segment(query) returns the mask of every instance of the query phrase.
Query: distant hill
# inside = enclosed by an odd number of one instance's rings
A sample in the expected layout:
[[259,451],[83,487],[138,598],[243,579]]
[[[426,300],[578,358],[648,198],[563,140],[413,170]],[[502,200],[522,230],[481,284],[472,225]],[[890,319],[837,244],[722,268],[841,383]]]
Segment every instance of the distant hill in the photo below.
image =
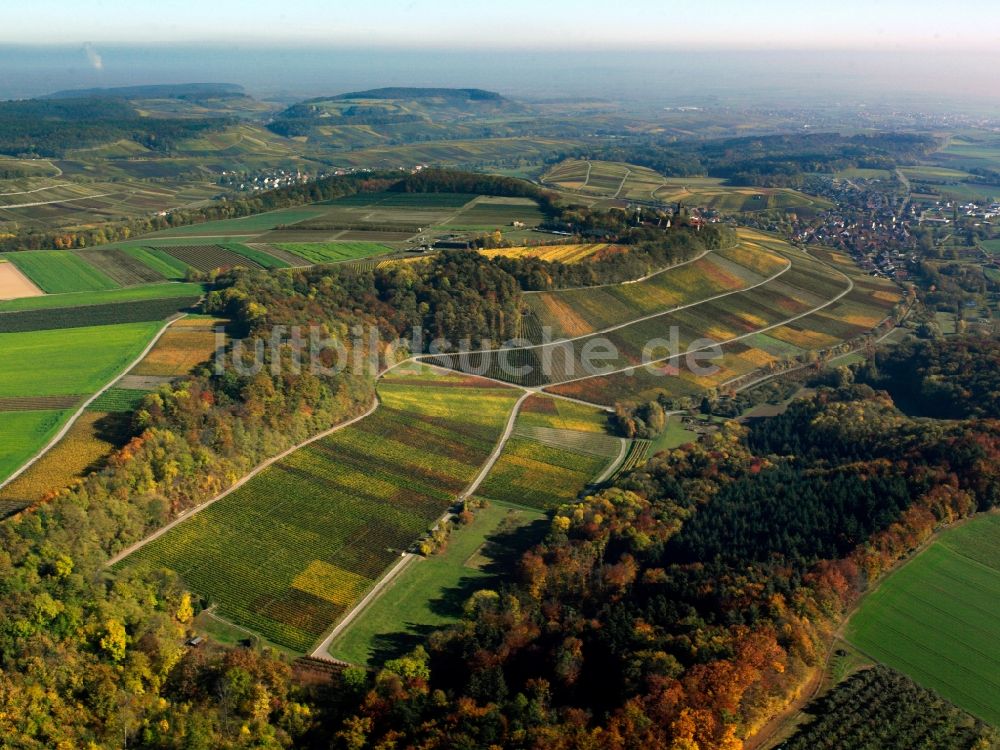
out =
[[[474,88],[430,88],[408,87],[387,87],[363,91],[346,93],[332,97],[332,100],[372,99],[391,100],[447,99],[465,101],[503,102],[507,100],[498,93]],[[324,99],[317,99],[313,101],[320,101]]]
[[241,85],[222,83],[187,83],[181,84],[147,85],[104,88],[79,89],[58,91],[40,98],[45,99],[112,98],[123,99],[170,99],[193,100],[209,98],[234,97],[246,96],[245,90]]
[[[310,99],[294,105],[281,112],[267,127],[273,132],[286,137],[328,138],[336,132],[369,138],[370,142],[360,145],[372,145],[389,140],[397,144],[445,137],[443,128],[449,129],[449,138],[492,137],[515,134],[498,125],[498,118],[524,116],[530,109],[493,92],[472,88],[433,88],[387,87]],[[482,121],[485,115],[491,120],[488,127]]]

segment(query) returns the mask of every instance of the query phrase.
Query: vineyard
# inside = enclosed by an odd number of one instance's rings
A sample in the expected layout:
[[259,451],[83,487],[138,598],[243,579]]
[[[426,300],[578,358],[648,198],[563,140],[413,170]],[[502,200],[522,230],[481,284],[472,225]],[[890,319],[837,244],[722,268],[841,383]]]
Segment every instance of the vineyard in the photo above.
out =
[[149,353],[130,371],[129,375],[142,376],[177,377],[187,374],[197,365],[211,361],[215,357],[219,344],[214,326],[215,320],[193,318],[180,320],[172,325],[160,338]]
[[248,257],[239,254],[220,245],[190,245],[188,246],[168,246],[161,248],[164,252],[179,261],[200,271],[209,272],[217,269],[226,270],[239,266],[258,269],[264,266]]
[[898,750],[974,750],[995,747],[999,740],[996,730],[977,721],[934,693],[920,687],[901,674],[881,665],[855,674],[822,698],[808,705],[805,711],[814,718],[780,746],[784,750],[812,750],[819,748]]
[[137,409],[148,392],[143,390],[120,388],[109,388],[90,404],[87,410],[109,413],[131,413]]
[[144,265],[167,279],[177,280],[184,279],[190,267],[189,265],[170,255],[158,248],[149,247],[127,246],[121,250],[136,261]]
[[600,253],[617,251],[616,246],[605,244],[568,244],[566,245],[544,245],[513,247],[494,249],[480,250],[481,254],[489,258],[501,257],[514,258],[532,257],[545,261],[572,264],[578,263]]
[[748,254],[738,246],[732,249],[716,251],[704,257],[667,270],[641,282],[590,288],[534,293],[527,295],[528,302],[542,325],[551,327],[554,336],[578,336],[628,322],[642,316],[653,314],[718,295],[736,291],[758,284],[788,268],[789,262],[785,257],[768,249]]
[[477,492],[479,496],[489,499],[542,509],[550,509],[572,500],[620,454],[622,442],[607,431],[608,415],[599,409],[534,394],[524,402],[516,420],[513,434],[506,444],[500,457]]
[[393,249],[379,243],[363,242],[329,242],[327,243],[282,243],[277,246],[283,250],[310,262],[319,264],[361,259],[390,253]]
[[99,467],[101,461],[120,445],[107,414],[99,412],[87,412],[76,421],[62,440],[22,474],[0,490],[0,506],[5,503],[31,505],[41,500],[49,493],[66,487],[75,479],[82,476]]
[[165,280],[165,276],[142,262],[138,259],[118,249],[99,249],[80,253],[80,257],[105,274],[120,286],[130,286],[156,282]]
[[937,541],[911,561],[897,570],[866,598],[848,624],[847,639],[879,660],[897,669],[975,715],[995,725],[1000,724],[1000,652],[983,644],[994,645],[1000,640],[1000,614],[995,605],[1000,598],[1000,563],[995,552],[1000,544],[1000,516],[987,515],[942,533]]
[[199,296],[157,299],[50,309],[26,310],[18,312],[0,313],[0,333],[27,332],[54,329],[63,329],[155,321],[161,321],[198,302]]
[[287,648],[304,652],[452,503],[492,451],[518,393],[480,380],[419,368],[391,373],[379,383],[380,407],[369,417],[291,454],[235,491],[142,548],[125,562],[134,565],[175,568],[196,592],[219,607],[219,614]]

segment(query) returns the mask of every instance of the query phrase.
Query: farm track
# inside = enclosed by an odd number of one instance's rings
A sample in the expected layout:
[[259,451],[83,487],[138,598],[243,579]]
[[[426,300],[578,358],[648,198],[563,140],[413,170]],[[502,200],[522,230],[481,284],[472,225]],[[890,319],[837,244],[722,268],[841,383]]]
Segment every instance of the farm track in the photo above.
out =
[[[714,342],[709,345],[695,349],[690,349],[683,355],[674,355],[646,363],[650,365],[665,363],[680,359],[680,357],[708,350],[717,346],[724,346],[741,341],[756,335],[780,328],[816,313],[832,305],[853,291],[855,287],[854,281],[846,274],[824,262],[818,261],[840,274],[848,283],[847,287],[834,297],[817,306],[782,321],[740,335],[724,341]],[[582,381],[595,377],[593,374],[581,377],[547,384],[541,389],[548,394],[553,396],[545,388],[564,385],[570,383]],[[636,370],[635,365],[600,374],[601,378]]]
[[[313,658],[330,658],[328,651],[332,644],[369,605],[374,602],[395,579],[412,564],[419,559],[419,555],[404,553],[401,558],[389,571],[385,573],[360,601],[343,615],[333,628],[310,654]],[[513,406],[504,430],[491,454],[484,463],[478,474],[455,500],[461,501],[474,494],[496,464],[513,432],[517,417],[523,404],[533,393],[526,390]],[[443,519],[449,516],[449,512],[444,514]]]
[[76,202],[115,195],[115,193],[104,193],[100,194],[56,200],[26,203],[21,204],[5,205],[0,206],[3,210],[25,208]]
[[569,291],[597,289],[644,282],[664,273],[692,263],[705,257],[710,253],[731,250],[739,246],[739,242],[731,246],[714,250],[705,250],[690,259],[665,267],[650,273],[642,277],[622,282],[612,282],[603,284],[587,286],[568,287],[551,290],[539,291],[529,291],[523,293],[525,294],[542,294],[554,292],[564,292]]
[[619,454],[610,462],[602,474],[594,480],[591,484],[596,485],[600,485],[612,477],[625,458],[627,454],[629,446],[629,441],[623,438],[619,438],[620,444]]
[[503,351],[518,351],[538,349],[559,344],[564,344],[606,334],[634,325],[722,299],[734,295],[748,292],[774,281],[793,268],[792,261],[786,259],[786,266],[771,276],[749,286],[725,292],[692,302],[659,311],[608,327],[572,337],[564,338],[545,343],[519,347],[507,350],[499,349],[476,350],[462,353],[465,355],[493,353]]
[[168,524],[145,538],[122,550],[104,564],[110,568],[165,534],[172,529],[237,490],[263,471],[274,464],[302,448],[360,421],[374,413],[380,404],[377,395],[371,406],[363,413],[309,438],[262,462],[223,492],[185,512]]
[[183,314],[178,314],[165,323],[141,353],[125,368],[115,375],[113,379],[83,402],[76,412],[72,414],[65,424],[44,447],[2,482],[0,482],[0,489],[8,485],[48,453],[58,442],[64,438],[76,422],[93,402],[111,388],[126,374],[139,364],[148,354],[173,323],[186,316]]

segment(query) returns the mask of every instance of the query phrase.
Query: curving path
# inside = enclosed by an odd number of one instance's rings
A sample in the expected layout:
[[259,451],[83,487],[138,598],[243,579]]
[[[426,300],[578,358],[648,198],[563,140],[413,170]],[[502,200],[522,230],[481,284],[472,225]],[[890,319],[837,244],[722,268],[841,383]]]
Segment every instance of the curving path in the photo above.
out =
[[0,490],[26,471],[54,447],[68,432],[86,410],[88,406],[142,361],[172,324],[186,315],[178,314],[169,319],[165,324],[156,334],[143,351],[125,368],[116,374],[113,379],[92,395],[73,413],[64,425],[43,448],[22,465],[13,473],[0,483]]

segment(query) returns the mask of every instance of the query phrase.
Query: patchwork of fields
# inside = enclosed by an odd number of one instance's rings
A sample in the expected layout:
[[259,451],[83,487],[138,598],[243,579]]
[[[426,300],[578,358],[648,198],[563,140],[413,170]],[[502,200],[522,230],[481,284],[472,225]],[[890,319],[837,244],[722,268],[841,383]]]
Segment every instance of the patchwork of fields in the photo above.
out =
[[[0,483],[45,445],[81,403],[136,359],[162,325],[159,321],[7,333],[0,333],[0,349],[5,355],[0,361],[0,424],[5,438],[0,448]],[[38,372],[45,372],[45,378],[39,377]]]
[[304,652],[346,611],[451,503],[476,474],[493,449],[518,395],[517,391],[473,378],[417,367],[390,372],[379,383],[380,408],[363,420],[314,442],[264,470],[246,484],[140,549],[122,564],[175,568],[193,590],[217,606],[219,614],[285,647]]
[[1000,547],[1000,516],[994,514],[974,519],[959,527],[945,531],[928,549],[893,573],[867,596],[847,625],[846,637],[851,643],[993,725],[1000,724],[1000,613],[995,606],[1000,599],[1000,562],[995,551]]
[[542,177],[542,182],[550,186],[572,192],[577,195],[605,202],[610,200],[629,201],[648,201],[669,204],[681,203],[690,206],[728,213],[756,212],[777,209],[824,209],[833,207],[827,200],[785,188],[766,188],[729,186],[724,179],[703,177],[668,178],[649,168],[618,162],[588,161],[569,159],[555,166]]

